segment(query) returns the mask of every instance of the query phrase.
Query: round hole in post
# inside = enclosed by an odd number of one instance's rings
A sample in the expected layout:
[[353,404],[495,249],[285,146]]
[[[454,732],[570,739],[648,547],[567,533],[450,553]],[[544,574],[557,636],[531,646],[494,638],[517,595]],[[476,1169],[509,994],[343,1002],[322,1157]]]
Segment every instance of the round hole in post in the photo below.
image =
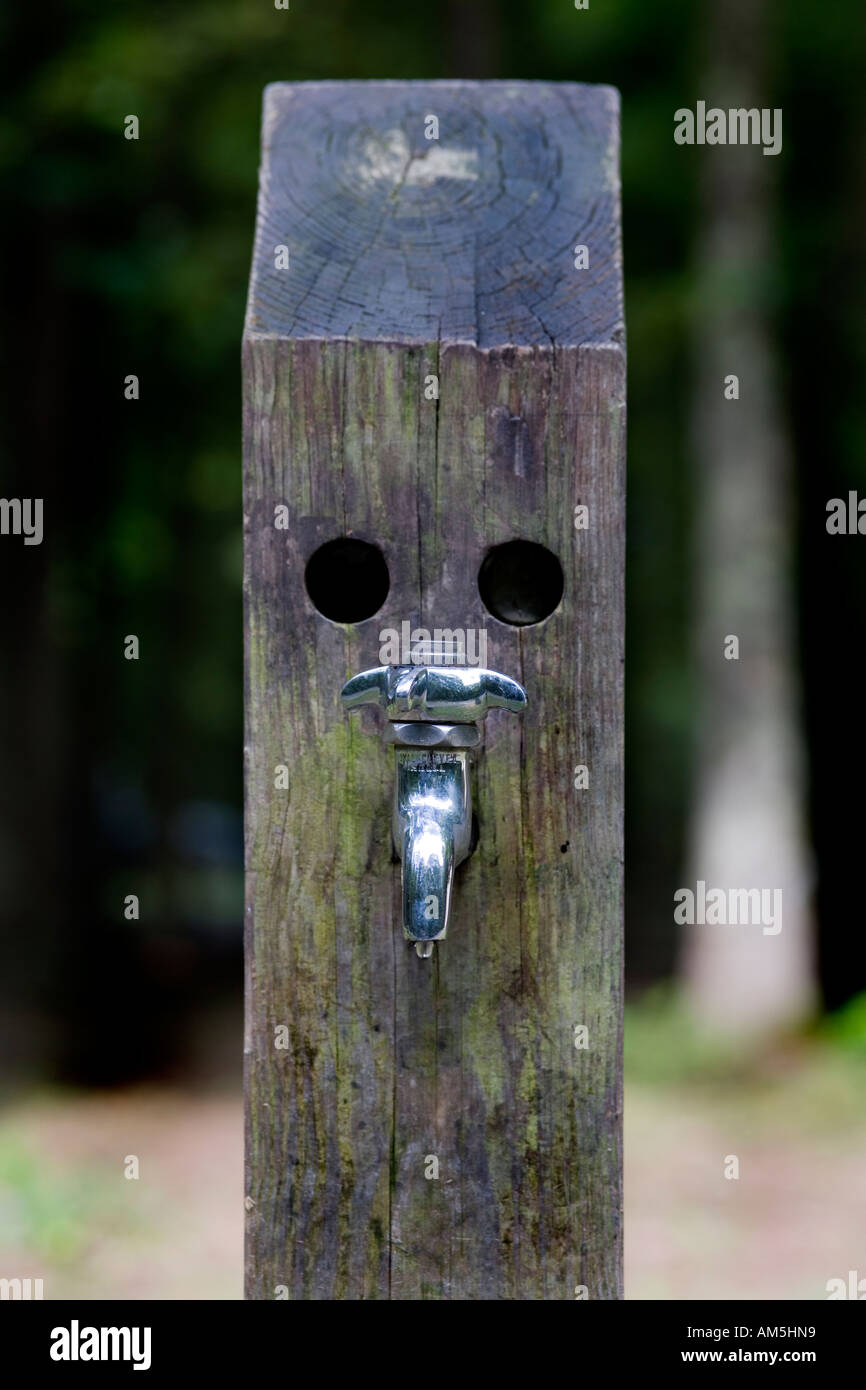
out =
[[479,593],[485,606],[494,617],[505,623],[521,626],[539,623],[551,615],[561,600],[564,588],[564,578],[561,564],[554,553],[537,543],[517,539],[494,547],[485,556],[478,574]]
[[310,557],[305,570],[305,584],[312,603],[323,616],[336,623],[358,623],[373,616],[382,607],[389,592],[390,578],[384,555],[376,545],[351,537],[340,537],[322,544]]

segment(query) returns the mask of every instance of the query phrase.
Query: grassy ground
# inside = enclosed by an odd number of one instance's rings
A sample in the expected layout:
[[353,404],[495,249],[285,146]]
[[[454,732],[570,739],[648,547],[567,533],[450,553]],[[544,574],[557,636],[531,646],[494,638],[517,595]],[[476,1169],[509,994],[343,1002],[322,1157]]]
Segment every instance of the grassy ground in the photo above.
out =
[[[243,1216],[241,1104],[239,1097],[202,1097],[164,1090],[138,1090],[106,1094],[39,1094],[9,1110],[0,1126],[0,1226],[3,1242],[1,1275],[44,1278],[44,1298],[127,1299],[241,1298],[242,1290],[241,1256]],[[131,1155],[139,1159],[139,1178],[125,1178]]]
[[626,1287],[629,1298],[824,1299],[829,1278],[846,1278],[852,1268],[866,1276],[866,1055],[863,1004],[859,1001],[824,1030],[759,1051],[727,1049],[696,1037],[688,1019],[663,993],[630,1011],[626,1031]]
[[[866,1055],[862,1017],[855,1009],[830,1032],[790,1041],[754,1057],[700,1042],[670,1000],[660,996],[631,1011],[627,1028],[626,1149],[626,1287],[629,1298],[825,1299],[827,1279],[846,1278],[852,1268],[866,1278]],[[8,1108],[0,1123],[0,1276],[43,1277],[45,1298],[131,1299],[234,1298],[241,1297],[242,1189],[241,1103],[239,1094],[186,1093],[178,1089],[140,1089],[108,1094],[36,1093]],[[725,1177],[734,1156],[739,1162],[739,1178]],[[138,1157],[139,1178],[124,1176]]]

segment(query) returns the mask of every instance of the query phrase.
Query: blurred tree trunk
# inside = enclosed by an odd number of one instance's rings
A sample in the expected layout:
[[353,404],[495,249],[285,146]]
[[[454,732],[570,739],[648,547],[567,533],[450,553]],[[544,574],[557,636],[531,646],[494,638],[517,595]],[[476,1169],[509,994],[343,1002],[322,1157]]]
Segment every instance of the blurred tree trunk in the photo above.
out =
[[[813,1001],[812,943],[809,917],[810,857],[804,828],[804,765],[795,628],[793,468],[774,374],[771,329],[773,274],[774,208],[779,158],[765,155],[759,146],[710,146],[699,153],[703,175],[702,227],[699,235],[696,359],[698,365],[694,418],[697,696],[699,748],[691,835],[691,887],[702,878],[709,889],[782,889],[782,931],[766,935],[760,925],[685,925],[682,957],[688,1000],[706,1026],[732,1035],[753,1035],[780,1027],[801,1017]],[[709,5],[710,56],[700,94],[710,107],[760,107],[766,102],[764,60],[769,51],[766,5],[755,0]],[[725,377],[739,377],[739,400],[725,399]],[[725,659],[725,638],[739,637],[739,661]]]

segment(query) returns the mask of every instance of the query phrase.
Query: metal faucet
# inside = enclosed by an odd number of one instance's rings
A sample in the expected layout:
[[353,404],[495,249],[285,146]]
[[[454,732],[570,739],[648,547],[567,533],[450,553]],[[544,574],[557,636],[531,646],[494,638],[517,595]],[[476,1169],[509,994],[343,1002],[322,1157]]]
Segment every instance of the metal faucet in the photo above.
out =
[[469,855],[472,832],[472,810],[468,763],[469,752],[481,742],[478,725],[492,707],[522,713],[528,699],[522,686],[505,676],[487,669],[412,665],[379,667],[363,672],[346,682],[340,696],[347,711],[368,703],[379,704],[388,718],[384,741],[395,746],[396,770],[392,828],[395,846],[402,862],[402,910],[404,937],[415,943],[416,953],[423,958],[431,957],[435,941],[445,938],[450,910],[454,868]]

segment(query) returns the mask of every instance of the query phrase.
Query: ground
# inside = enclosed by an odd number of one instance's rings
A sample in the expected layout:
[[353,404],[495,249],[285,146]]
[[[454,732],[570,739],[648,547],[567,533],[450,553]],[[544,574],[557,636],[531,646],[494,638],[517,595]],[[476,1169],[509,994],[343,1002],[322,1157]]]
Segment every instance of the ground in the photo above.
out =
[[[693,1052],[676,1037],[677,1025],[645,1015],[633,1028],[626,1096],[626,1289],[628,1298],[824,1299],[828,1280],[866,1273],[866,1072],[862,1056],[819,1037],[791,1042],[735,1063]],[[7,1106],[0,1127],[0,1227],[4,1232],[0,1277],[42,1277],[46,1299],[234,1299],[242,1296],[242,1102],[239,1094],[146,1088],[94,1094],[37,1090]]]

